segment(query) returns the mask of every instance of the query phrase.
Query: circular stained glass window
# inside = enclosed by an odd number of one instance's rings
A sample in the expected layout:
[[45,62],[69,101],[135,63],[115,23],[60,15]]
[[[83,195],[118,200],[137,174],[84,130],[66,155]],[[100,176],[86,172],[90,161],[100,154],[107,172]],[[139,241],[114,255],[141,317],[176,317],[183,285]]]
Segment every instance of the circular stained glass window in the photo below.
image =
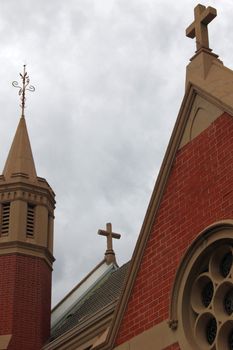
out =
[[190,281],[191,282],[187,288],[188,302],[186,299],[186,306],[189,305],[190,311],[189,320],[191,320],[193,331],[193,340],[197,345],[194,349],[206,350],[204,349],[215,350],[233,350],[233,266],[233,250],[231,245],[223,244],[212,249],[209,249],[207,254],[202,254],[194,268],[195,272],[191,270],[192,277]]

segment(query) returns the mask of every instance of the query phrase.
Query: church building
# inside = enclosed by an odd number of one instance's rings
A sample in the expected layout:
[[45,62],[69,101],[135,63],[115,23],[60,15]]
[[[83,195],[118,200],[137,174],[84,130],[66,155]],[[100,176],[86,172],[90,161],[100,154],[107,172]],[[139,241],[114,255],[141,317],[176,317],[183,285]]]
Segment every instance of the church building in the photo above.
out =
[[13,142],[0,179],[0,312],[0,350],[189,350],[233,350],[233,123],[233,71],[226,67],[216,54],[210,49],[208,37],[208,25],[217,15],[216,9],[198,4],[194,10],[194,21],[186,30],[186,36],[196,40],[196,50],[187,66],[185,92],[177,118],[145,216],[133,255],[129,262],[119,268],[113,248],[113,240],[121,236],[114,232],[110,223],[97,232],[107,237],[107,249],[103,260],[59,302],[51,312],[51,277],[53,260],[53,226],[55,202],[54,192],[45,179],[37,176],[26,125],[24,110],[25,92],[29,87],[29,78],[25,69],[22,75],[22,113]]

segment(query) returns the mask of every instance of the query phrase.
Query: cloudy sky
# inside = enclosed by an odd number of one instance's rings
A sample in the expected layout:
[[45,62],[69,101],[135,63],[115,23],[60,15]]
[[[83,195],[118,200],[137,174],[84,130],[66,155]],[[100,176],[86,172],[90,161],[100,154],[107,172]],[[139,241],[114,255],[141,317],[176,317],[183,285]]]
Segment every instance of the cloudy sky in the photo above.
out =
[[[97,229],[105,227],[106,222],[112,222],[114,231],[122,233],[121,241],[113,242],[119,264],[126,262],[131,257],[160,166],[179,108],[184,92],[185,68],[195,50],[195,42],[185,37],[185,29],[193,20],[193,9],[198,2],[191,0],[49,0],[0,0],[0,49],[1,94],[0,163],[3,167],[19,118],[18,91],[11,86],[11,82],[18,79],[18,74],[25,62],[36,92],[27,95],[26,118],[38,175],[46,178],[56,193],[57,204],[56,213],[54,254],[56,258],[53,277],[53,304],[57,301],[103,258],[106,247],[105,237],[97,236]],[[202,0],[203,4],[218,8],[218,17],[209,26],[211,46],[229,68],[233,66],[233,43],[232,0],[208,1]]]

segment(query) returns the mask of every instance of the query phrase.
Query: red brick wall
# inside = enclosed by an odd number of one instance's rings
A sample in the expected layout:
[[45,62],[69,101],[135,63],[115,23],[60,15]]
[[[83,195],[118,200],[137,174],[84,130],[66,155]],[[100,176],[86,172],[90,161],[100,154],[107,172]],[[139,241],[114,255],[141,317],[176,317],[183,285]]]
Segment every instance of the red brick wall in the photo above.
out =
[[21,255],[13,254],[0,257],[0,334],[14,334],[10,343],[9,350],[39,350],[49,337],[50,331],[50,318],[51,296],[51,270],[45,262],[45,261],[39,258]]
[[[178,151],[157,216],[155,220],[134,287],[117,338],[116,344],[121,344],[142,332],[161,322],[169,317],[169,305],[172,285],[176,271],[182,257],[191,243],[204,228],[213,223],[222,219],[233,218],[233,118],[225,113],[197,137]],[[180,349],[176,345],[167,349]]]

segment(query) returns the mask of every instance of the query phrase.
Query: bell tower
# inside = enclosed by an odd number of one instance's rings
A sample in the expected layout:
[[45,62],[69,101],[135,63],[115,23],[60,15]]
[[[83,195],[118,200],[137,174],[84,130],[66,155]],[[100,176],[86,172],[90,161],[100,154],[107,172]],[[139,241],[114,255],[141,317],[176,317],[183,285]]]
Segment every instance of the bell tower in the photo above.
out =
[[21,350],[39,350],[48,339],[50,334],[51,288],[51,278],[53,258],[53,228],[55,201],[55,194],[45,179],[37,176],[24,115],[25,91],[28,90],[29,79],[24,65],[24,71],[21,75],[23,86],[20,90],[22,105],[22,114],[5,165],[3,173],[0,177],[0,311],[0,349]]

